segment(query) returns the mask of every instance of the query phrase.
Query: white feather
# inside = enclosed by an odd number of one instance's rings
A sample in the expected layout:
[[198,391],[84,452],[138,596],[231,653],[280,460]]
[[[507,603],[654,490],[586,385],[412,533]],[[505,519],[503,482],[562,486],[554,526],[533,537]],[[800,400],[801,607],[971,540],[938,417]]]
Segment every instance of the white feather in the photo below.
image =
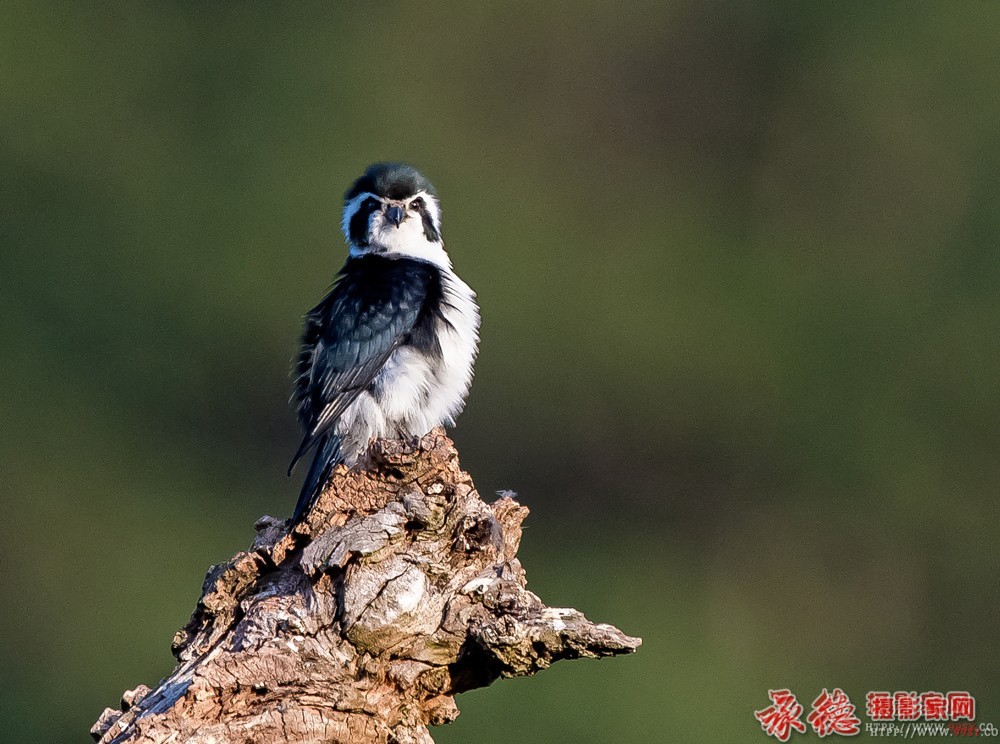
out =
[[379,199],[376,195],[369,192],[363,192],[345,204],[341,225],[342,231],[346,241],[350,242],[350,224],[351,220],[355,214],[360,208],[361,203],[368,198],[372,198]]

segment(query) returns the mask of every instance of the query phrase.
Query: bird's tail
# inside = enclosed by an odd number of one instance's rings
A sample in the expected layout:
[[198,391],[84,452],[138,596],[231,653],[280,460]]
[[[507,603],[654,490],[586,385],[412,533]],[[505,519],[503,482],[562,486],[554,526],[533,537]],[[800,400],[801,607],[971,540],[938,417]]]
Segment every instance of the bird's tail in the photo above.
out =
[[341,437],[331,433],[323,436],[317,447],[298,500],[292,520],[292,525],[296,525],[312,506],[326,484],[332,470],[341,460]]

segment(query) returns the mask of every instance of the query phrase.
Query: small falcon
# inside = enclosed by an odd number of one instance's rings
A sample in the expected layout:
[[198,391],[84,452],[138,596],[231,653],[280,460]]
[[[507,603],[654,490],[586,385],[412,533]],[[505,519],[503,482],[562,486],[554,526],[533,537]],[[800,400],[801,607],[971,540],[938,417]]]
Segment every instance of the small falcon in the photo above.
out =
[[374,438],[409,438],[422,436],[438,425],[452,425],[462,409],[471,382],[478,344],[479,312],[474,293],[454,272],[442,241],[439,202],[431,183],[414,168],[397,162],[372,164],[345,195],[342,227],[350,253],[331,291],[306,317],[301,350],[296,364],[294,400],[305,435],[288,471],[311,450],[316,449],[293,516],[293,525],[309,510],[337,463],[354,467]]

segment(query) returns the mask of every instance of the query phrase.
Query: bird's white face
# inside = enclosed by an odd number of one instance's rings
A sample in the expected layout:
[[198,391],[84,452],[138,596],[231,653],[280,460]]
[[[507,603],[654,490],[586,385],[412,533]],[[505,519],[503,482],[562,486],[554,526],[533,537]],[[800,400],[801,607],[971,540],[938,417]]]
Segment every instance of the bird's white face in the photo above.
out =
[[427,261],[441,267],[450,268],[450,261],[444,249],[441,237],[440,208],[436,198],[423,190],[412,196],[397,200],[380,197],[372,193],[361,193],[349,201],[344,208],[342,230],[349,244],[352,257],[374,254],[390,257],[404,257]]

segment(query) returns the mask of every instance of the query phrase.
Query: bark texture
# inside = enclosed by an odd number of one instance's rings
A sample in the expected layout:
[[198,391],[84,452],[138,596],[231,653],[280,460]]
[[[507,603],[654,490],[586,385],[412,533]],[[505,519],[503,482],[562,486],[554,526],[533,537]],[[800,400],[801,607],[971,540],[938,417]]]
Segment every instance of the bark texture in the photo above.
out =
[[546,607],[526,586],[525,574],[516,555],[527,510],[507,494],[486,505],[460,467],[454,446],[441,429],[416,442],[381,441],[374,444],[365,470],[337,469],[323,495],[304,522],[290,531],[286,521],[264,516],[257,524],[253,547],[209,571],[194,615],[172,641],[178,667],[154,689],[143,686],[124,693],[121,710],[106,709],[91,731],[101,744],[179,742],[234,743],[273,742],[432,743],[427,727],[451,722],[459,714],[453,697],[460,692],[490,684],[498,678],[530,675],[561,659],[610,656],[634,651],[641,642],[608,625],[592,623],[576,610]]

